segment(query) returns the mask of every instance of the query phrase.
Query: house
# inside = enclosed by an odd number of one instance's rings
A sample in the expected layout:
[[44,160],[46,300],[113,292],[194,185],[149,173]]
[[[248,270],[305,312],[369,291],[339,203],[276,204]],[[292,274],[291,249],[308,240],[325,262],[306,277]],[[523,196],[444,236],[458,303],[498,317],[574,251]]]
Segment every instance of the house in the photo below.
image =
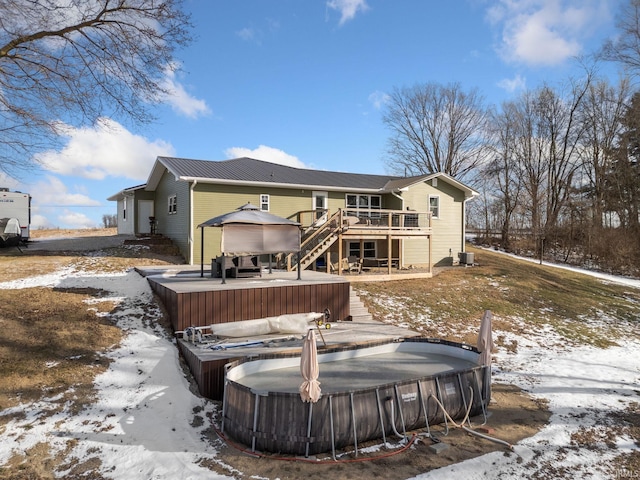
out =
[[[478,194],[474,190],[444,173],[407,177],[336,172],[296,168],[249,158],[239,158],[221,161],[210,161],[165,157],[158,157],[145,184],[125,189],[108,198],[118,202],[118,234],[147,234],[156,232],[172,239],[189,264],[207,263],[220,254],[220,229],[208,229],[205,236],[198,226],[213,217],[229,212],[249,203],[275,215],[302,223],[303,258],[300,264],[305,268],[332,265],[344,258],[357,258],[360,264],[387,267],[426,267],[456,264],[465,247],[465,202]],[[295,268],[295,258],[283,259],[290,268]]]

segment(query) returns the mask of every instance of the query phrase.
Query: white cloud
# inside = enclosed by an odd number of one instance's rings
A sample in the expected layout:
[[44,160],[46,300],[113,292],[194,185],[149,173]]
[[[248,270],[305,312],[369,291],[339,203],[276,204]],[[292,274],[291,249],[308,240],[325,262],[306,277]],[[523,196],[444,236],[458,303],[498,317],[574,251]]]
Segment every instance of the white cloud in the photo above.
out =
[[339,11],[341,15],[339,25],[342,25],[348,21],[353,19],[359,11],[364,12],[369,8],[365,0],[327,0],[327,7]]
[[75,186],[72,191],[58,178],[49,174],[44,181],[38,182],[30,186],[29,190],[32,196],[32,211],[31,228],[89,228],[98,226],[97,222],[85,214],[72,210],[73,207],[83,207],[88,208],[92,211],[97,207],[103,206],[101,202],[93,199],[88,195],[84,186]]
[[157,156],[171,156],[175,153],[171,144],[162,140],[150,141],[144,137],[133,134],[118,123],[112,120],[103,118],[94,127],[76,128],[66,125],[61,130],[68,141],[65,147],[59,151],[50,150],[38,155],[36,159],[45,169],[58,174],[78,176],[96,180],[101,180],[107,177],[121,177],[137,180],[145,180]]
[[66,184],[58,178],[49,174],[45,180],[34,184],[31,189],[34,207],[49,207],[72,206],[100,206],[101,202],[90,198],[86,193],[84,186],[75,187],[76,192],[70,192]]
[[376,92],[371,93],[368,98],[369,102],[373,105],[375,109],[379,110],[389,101],[390,97],[389,95],[383,92],[379,91],[374,91]]
[[517,74],[511,79],[506,78],[499,81],[497,85],[508,92],[512,93],[518,90],[524,90],[526,87],[526,79],[519,74]]
[[11,177],[10,177],[3,172],[0,172],[0,187],[5,188],[12,190],[16,189],[19,184],[19,182],[15,179]]
[[246,157],[298,168],[308,168],[305,164],[296,157],[288,154],[282,150],[263,145],[261,145],[254,150],[242,147],[233,147],[226,149],[225,154],[230,158],[237,158]]
[[161,82],[161,86],[170,93],[162,100],[171,106],[174,111],[189,118],[196,118],[205,115],[209,115],[211,112],[208,106],[204,100],[198,99],[192,96],[187,92],[182,84],[176,79],[176,71],[168,68],[165,72],[165,77]]
[[254,29],[249,27],[245,27],[238,31],[236,33],[237,36],[246,41],[250,41],[254,39],[256,35]]
[[583,43],[600,26],[610,18],[609,5],[607,0],[533,0],[518,2],[511,0],[503,0],[498,4],[493,6],[486,11],[486,18],[489,23],[502,29],[502,38],[497,50],[506,61],[519,62],[530,65],[540,65],[551,66],[560,64],[569,58],[580,54],[583,50]]
[[95,228],[100,226],[98,223],[84,214],[68,210],[66,210],[57,216],[60,223],[61,228],[70,228],[74,229],[85,228]]

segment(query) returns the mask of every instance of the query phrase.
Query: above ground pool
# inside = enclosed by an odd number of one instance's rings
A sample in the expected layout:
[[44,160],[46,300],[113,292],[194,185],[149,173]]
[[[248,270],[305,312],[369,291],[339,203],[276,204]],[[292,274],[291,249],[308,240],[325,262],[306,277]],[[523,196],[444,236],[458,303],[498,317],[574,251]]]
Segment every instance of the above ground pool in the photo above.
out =
[[333,451],[351,445],[357,449],[360,443],[393,435],[403,435],[408,431],[447,421],[438,403],[442,404],[453,419],[463,418],[469,409],[471,417],[485,412],[490,398],[490,369],[478,364],[479,354],[474,347],[436,339],[411,338],[361,347],[350,346],[318,351],[319,378],[322,395],[316,403],[302,402],[298,389],[302,381],[299,355],[274,355],[240,360],[229,364],[226,372],[222,424],[223,433],[254,450],[302,455]]

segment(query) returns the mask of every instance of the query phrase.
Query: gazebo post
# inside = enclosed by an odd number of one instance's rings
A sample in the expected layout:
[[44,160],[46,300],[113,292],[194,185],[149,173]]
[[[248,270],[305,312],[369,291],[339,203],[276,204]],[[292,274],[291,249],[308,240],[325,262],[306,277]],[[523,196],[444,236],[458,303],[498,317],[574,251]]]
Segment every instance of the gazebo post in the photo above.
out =
[[224,252],[222,252],[222,270],[221,274],[222,278],[222,284],[226,284],[226,256]]
[[300,280],[301,280],[301,257],[300,250],[298,250],[297,255],[297,266],[298,264],[297,273],[297,279]]
[[201,229],[201,247],[200,251],[201,255],[201,278],[205,277],[204,276],[204,227],[200,227]]
[[272,253],[269,253],[269,268],[268,273],[271,274],[272,274]]

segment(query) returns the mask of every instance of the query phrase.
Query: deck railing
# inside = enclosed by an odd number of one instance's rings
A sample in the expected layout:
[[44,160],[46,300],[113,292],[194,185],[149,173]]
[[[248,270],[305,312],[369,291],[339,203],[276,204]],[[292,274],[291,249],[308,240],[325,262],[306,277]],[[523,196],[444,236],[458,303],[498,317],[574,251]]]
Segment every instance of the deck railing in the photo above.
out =
[[[397,238],[405,236],[425,236],[431,234],[431,212],[372,209],[347,209],[341,209],[329,216],[327,211],[322,215],[317,215],[317,221],[307,227],[303,227],[303,233],[301,245],[301,262],[304,268],[329,249],[339,236],[350,237],[357,236],[366,238],[367,234],[378,238],[382,235]],[[290,254],[285,258],[286,268],[290,270],[295,267],[295,254]]]
[[430,231],[432,225],[431,220],[432,216],[430,212],[424,212],[396,210],[368,209],[347,209],[341,209],[341,219],[340,223],[347,226],[347,230],[362,232],[364,230],[377,231],[386,230],[396,233],[413,233]]

